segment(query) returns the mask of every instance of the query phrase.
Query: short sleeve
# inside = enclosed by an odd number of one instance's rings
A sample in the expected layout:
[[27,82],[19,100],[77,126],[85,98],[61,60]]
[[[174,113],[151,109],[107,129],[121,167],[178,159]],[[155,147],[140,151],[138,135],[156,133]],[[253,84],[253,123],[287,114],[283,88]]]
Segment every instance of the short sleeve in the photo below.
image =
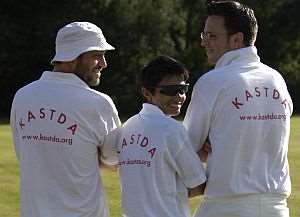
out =
[[10,124],[12,132],[13,140],[14,145],[17,158],[20,159],[19,154],[19,138],[18,131],[16,123],[17,123],[16,118],[15,104],[15,100],[14,99],[12,106],[10,116]]
[[117,110],[116,109],[112,101],[110,102],[111,108],[108,112],[108,113],[105,118],[104,116],[106,128],[106,133],[104,136],[103,142],[101,146],[100,145],[101,154],[100,158],[102,162],[108,165],[115,165],[118,163],[117,144],[119,136],[119,129],[121,126],[121,122],[118,116]]
[[101,148],[101,154],[100,158],[103,163],[109,165],[115,165],[118,163],[118,159],[117,146],[120,136],[120,128],[115,128],[113,131],[109,132],[109,134],[104,137],[104,140],[103,145]]
[[182,180],[186,187],[191,188],[195,187],[205,182],[206,178],[204,169],[203,165],[198,156],[194,150],[189,140],[186,132],[184,128],[182,127],[179,132],[175,132],[168,136],[168,147],[170,156],[169,157],[170,162]]

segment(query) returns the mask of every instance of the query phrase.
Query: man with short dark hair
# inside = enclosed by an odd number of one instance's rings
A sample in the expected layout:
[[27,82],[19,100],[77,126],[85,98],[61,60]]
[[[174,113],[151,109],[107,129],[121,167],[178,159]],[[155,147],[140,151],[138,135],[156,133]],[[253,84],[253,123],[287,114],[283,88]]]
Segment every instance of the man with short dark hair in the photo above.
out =
[[284,80],[277,71],[261,63],[254,44],[258,28],[253,10],[246,6],[234,1],[213,1],[207,5],[208,14],[204,30],[201,34],[201,45],[205,48],[209,64],[214,64],[215,68],[202,76],[197,82],[194,87],[191,100],[184,121],[186,127],[195,150],[203,154],[204,150],[202,144],[208,139],[211,144],[211,151],[208,155],[207,170],[208,179],[204,195],[204,201],[195,216],[200,217],[288,217],[289,213],[286,200],[291,191],[287,154],[290,126],[290,117],[294,108]]
[[99,84],[102,70],[108,66],[105,59],[105,51],[115,49],[107,43],[100,28],[90,22],[75,22],[67,25],[59,30],[56,39],[56,53],[51,62],[54,66],[53,71],[45,71],[40,79],[22,88],[16,93],[11,110],[11,124],[16,154],[20,164],[21,194],[21,217],[108,217],[108,210],[99,171],[98,162],[98,156],[103,164],[113,165],[117,164],[117,153],[112,147],[105,145],[106,136],[121,124],[114,104],[110,97],[92,89],[88,86],[95,86]]

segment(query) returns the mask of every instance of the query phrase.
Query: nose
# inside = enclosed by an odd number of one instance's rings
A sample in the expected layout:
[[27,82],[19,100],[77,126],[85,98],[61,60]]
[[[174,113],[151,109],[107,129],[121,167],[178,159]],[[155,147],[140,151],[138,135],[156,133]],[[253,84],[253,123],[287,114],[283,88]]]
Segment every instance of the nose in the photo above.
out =
[[201,46],[204,47],[207,45],[207,39],[206,41],[203,37],[203,39],[201,39]]
[[99,60],[99,65],[102,67],[100,68],[104,68],[103,69],[107,67],[107,63],[104,55],[100,57]]
[[184,102],[186,97],[186,94],[185,93],[177,92],[176,96],[175,94],[176,99],[181,100]]

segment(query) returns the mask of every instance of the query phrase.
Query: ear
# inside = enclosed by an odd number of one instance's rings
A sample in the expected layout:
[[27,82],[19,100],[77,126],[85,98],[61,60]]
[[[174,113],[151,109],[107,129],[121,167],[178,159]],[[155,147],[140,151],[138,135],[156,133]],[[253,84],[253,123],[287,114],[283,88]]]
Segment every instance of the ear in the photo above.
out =
[[231,36],[230,41],[232,50],[233,49],[237,49],[245,47],[244,42],[244,34],[242,32],[238,32],[232,35]]
[[143,87],[141,88],[141,92],[144,97],[148,102],[152,102],[152,93],[147,89]]
[[69,65],[72,71],[74,71],[76,68],[79,62],[77,57],[75,60],[69,62]]

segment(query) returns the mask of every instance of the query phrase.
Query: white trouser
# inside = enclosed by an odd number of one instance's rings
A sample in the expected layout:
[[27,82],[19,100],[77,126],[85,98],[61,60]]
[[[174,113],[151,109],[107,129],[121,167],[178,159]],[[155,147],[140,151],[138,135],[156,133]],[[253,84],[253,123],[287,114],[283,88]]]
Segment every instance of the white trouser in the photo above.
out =
[[231,197],[215,198],[204,198],[204,200],[196,212],[195,217],[289,217],[289,210],[287,206],[287,196],[279,194],[249,194],[251,195],[235,196]]

